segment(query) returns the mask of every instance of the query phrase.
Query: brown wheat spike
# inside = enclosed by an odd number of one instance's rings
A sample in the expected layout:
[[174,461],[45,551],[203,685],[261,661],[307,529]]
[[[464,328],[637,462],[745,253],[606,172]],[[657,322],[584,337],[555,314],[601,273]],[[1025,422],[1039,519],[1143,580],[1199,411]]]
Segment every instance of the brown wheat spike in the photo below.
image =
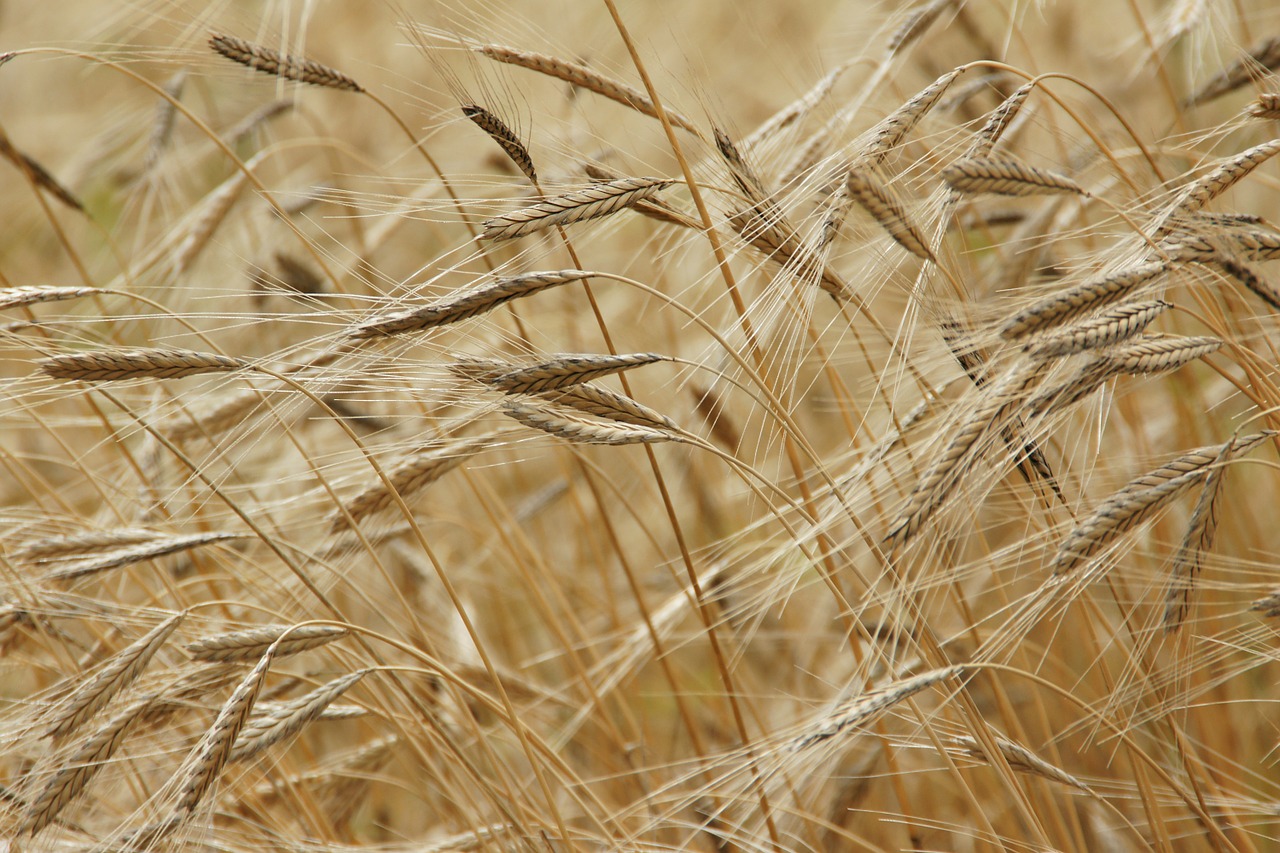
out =
[[138,545],[57,566],[45,576],[50,580],[71,580],[161,557],[214,543],[247,538],[246,534],[210,532],[184,536],[168,537],[145,542]]
[[868,721],[873,717],[925,689],[945,680],[961,676],[965,671],[965,666],[953,666],[933,670],[911,677],[890,683],[843,702],[831,713],[824,716],[820,730],[793,739],[791,747],[795,751],[806,749],[817,743],[833,738],[848,729]]
[[695,410],[710,431],[712,436],[721,447],[735,453],[740,445],[741,433],[727,413],[720,395],[712,388],[699,385],[691,385],[688,390],[694,398]]
[[[1088,793],[1093,793],[1091,788],[1077,778],[1044,760],[1026,748],[1000,736],[995,736],[994,740],[1002,756],[1012,769],[1042,777]],[[956,744],[963,748],[969,757],[986,762],[987,756],[975,738],[964,736],[955,739]]]
[[57,356],[38,362],[44,373],[55,379],[90,381],[113,381],[136,378],[176,378],[205,373],[237,370],[245,367],[245,363],[237,359],[221,355],[183,350],[159,349],[135,349],[82,352]]
[[1147,301],[1123,304],[1038,339],[1027,346],[1029,354],[1037,358],[1059,358],[1119,343],[1140,334],[1161,314],[1173,305],[1161,300]]
[[840,303],[856,301],[856,297],[842,278],[822,261],[820,257],[797,237],[792,229],[781,220],[781,214],[768,200],[729,216],[729,223],[749,245],[804,285],[816,284]]
[[965,158],[988,158],[995,146],[1013,121],[1021,111],[1027,99],[1037,84],[1033,81],[1025,84],[1011,94],[993,111],[984,125],[978,132],[965,154]]
[[494,359],[463,355],[458,355],[455,360],[447,365],[449,372],[462,379],[484,383],[489,383],[518,367],[515,363]]
[[352,329],[349,336],[357,340],[416,331],[454,323],[483,314],[511,300],[531,295],[562,284],[589,278],[595,273],[581,270],[560,270],[528,273],[501,279],[481,287],[459,293],[455,293],[429,304],[365,322]]
[[131,729],[144,718],[146,709],[158,700],[158,694],[151,693],[129,703],[61,758],[58,769],[31,800],[14,833],[18,836],[37,833],[56,819],[61,812],[82,793],[99,770],[103,768],[122,743]]
[[760,202],[768,197],[763,184],[753,168],[745,160],[728,135],[719,128],[713,128],[714,140],[718,151],[729,168],[731,176],[748,200],[754,203]]
[[275,651],[290,641],[286,639],[281,641],[281,646],[267,649],[251,672],[243,679],[223,705],[213,723],[193,749],[188,759],[176,774],[178,798],[171,817],[182,819],[191,814],[205,794],[212,786],[230,758],[235,740],[248,718],[274,658]]
[[345,504],[345,512],[335,513],[330,524],[330,533],[337,533],[347,529],[352,521],[358,521],[393,506],[395,493],[407,500],[490,444],[492,438],[487,437],[441,447],[433,445],[413,454],[385,473],[391,489],[380,479]]
[[1277,588],[1264,597],[1256,600],[1251,605],[1250,610],[1261,613],[1264,617],[1271,618],[1280,616],[1280,588]]
[[1255,146],[1227,160],[1191,184],[1179,194],[1172,207],[1172,215],[1181,216],[1198,211],[1211,201],[1221,195],[1273,156],[1280,151],[1280,139],[1274,139]]
[[956,0],[932,0],[911,12],[901,25],[890,35],[886,48],[887,55],[892,56],[922,36],[932,23],[937,20],[944,11],[955,4]]
[[627,424],[658,429],[678,430],[677,425],[671,419],[631,398],[603,387],[589,383],[580,383],[542,393],[551,401],[559,405],[601,418]]
[[[1187,489],[1205,480],[1211,467],[1224,453],[1223,446],[1210,446],[1193,450],[1146,474],[1131,481],[1096,507],[1092,514],[1063,540],[1051,565],[1055,575],[1070,572],[1125,532],[1142,522]],[[1270,431],[1232,439],[1226,444],[1225,459],[1245,452],[1275,434]]]
[[1249,114],[1255,118],[1265,120],[1280,120],[1280,93],[1272,92],[1259,94],[1257,100],[1248,107]]
[[908,251],[924,260],[932,260],[933,256],[921,233],[908,216],[905,210],[888,186],[882,184],[865,171],[855,169],[849,171],[846,182],[849,194],[861,206],[884,228],[892,238]]
[[1204,84],[1198,91],[1186,100],[1185,106],[1201,105],[1238,89],[1246,85],[1280,65],[1280,37],[1273,37],[1251,47],[1246,53]]
[[228,758],[229,762],[240,761],[257,754],[295,734],[309,723],[319,718],[334,701],[368,674],[369,670],[361,670],[333,680],[298,698],[285,703],[280,708],[272,708],[269,713],[249,718],[240,731]]
[[246,115],[239,121],[224,131],[223,136],[233,144],[238,144],[265,123],[292,109],[295,105],[294,100],[280,99],[266,104]]
[[614,421],[605,421],[583,418],[573,409],[542,403],[533,403],[528,401],[508,400],[503,403],[503,413],[524,425],[550,434],[574,443],[606,445],[623,445],[641,443],[656,443],[683,440],[679,433],[624,424]]
[[1160,277],[1172,267],[1169,263],[1161,261],[1131,267],[1101,278],[1087,281],[1051,296],[1020,311],[1001,326],[999,334],[1006,339],[1014,340],[1067,321],[1125,298]]
[[349,628],[327,625],[306,625],[299,627],[287,625],[271,625],[208,636],[189,643],[185,647],[195,660],[210,662],[239,662],[256,659],[279,640],[274,653],[277,657],[289,656],[324,645],[344,637],[350,633]]
[[16,561],[26,563],[83,555],[151,541],[161,536],[157,532],[144,529],[120,528],[107,530],[92,530],[54,536],[24,543],[14,548],[10,556]]
[[1274,232],[1254,229],[1233,231],[1223,236],[1231,249],[1249,260],[1256,261],[1268,261],[1280,259],[1280,235]]
[[1133,375],[1167,372],[1217,351],[1224,344],[1220,339],[1209,336],[1183,337],[1177,336],[1149,335],[1113,349],[1105,356],[1120,372]]
[[41,303],[66,300],[78,298],[98,292],[97,288],[79,287],[35,286],[17,287],[0,289],[0,309],[24,306]]
[[858,153],[858,158],[878,166],[888,155],[934,107],[964,69],[958,68],[944,74],[874,126],[868,134],[869,140]]
[[942,173],[943,180],[954,190],[965,193],[988,193],[1010,196],[1030,196],[1048,194],[1087,194],[1078,184],[1066,177],[1050,171],[1031,167],[1011,158],[1001,157],[963,158],[945,168]]
[[479,105],[469,104],[461,107],[463,114],[494,140],[509,158],[534,186],[538,186],[538,178],[532,159],[526,146],[509,126],[490,111]]
[[[659,198],[648,198],[636,202],[631,206],[634,211],[653,220],[695,230],[701,230],[701,223]],[[608,183],[624,176],[597,163],[583,163],[583,171],[594,180]]]
[[616,181],[598,184],[576,191],[545,199],[532,206],[486,220],[483,224],[482,236],[487,239],[498,240],[512,239],[552,227],[568,225],[613,214],[655,194],[673,183],[669,180],[654,178],[624,178]]
[[263,73],[294,81],[329,88],[363,93],[363,88],[350,77],[334,69],[309,59],[294,57],[269,48],[230,36],[213,33],[208,42],[211,49],[228,59]]
[[1280,294],[1255,271],[1247,265],[1240,263],[1226,255],[1220,254],[1213,260],[1212,265],[1220,269],[1229,276],[1242,284],[1274,309],[1280,310]]
[[289,289],[295,292],[305,294],[316,294],[324,291],[324,283],[322,278],[308,265],[286,253],[277,251],[273,254],[273,258],[280,272],[279,281]]
[[63,738],[78,729],[139,676],[155,654],[184,618],[185,613],[177,613],[115,655],[90,677],[83,681],[57,706],[53,721],[45,731],[45,736]]
[[1190,609],[1191,595],[1195,581],[1203,567],[1202,562],[1204,555],[1212,546],[1218,523],[1218,502],[1226,472],[1225,465],[1232,449],[1232,443],[1226,443],[1222,447],[1209,472],[1174,558],[1170,574],[1170,581],[1166,589],[1163,623],[1166,631],[1175,631],[1183,624]]
[[[645,94],[626,84],[600,74],[582,65],[547,55],[519,50],[499,45],[485,44],[476,49],[485,56],[496,61],[521,67],[547,75],[595,93],[656,119],[658,113],[652,102]],[[698,131],[695,125],[684,116],[664,106],[664,110],[670,123],[697,135]]]
[[[143,171],[149,171],[159,160],[171,137],[176,115],[176,108],[170,100],[164,98],[158,106],[144,161]],[[163,87],[164,92],[176,101],[180,97],[187,79],[187,69],[182,69],[168,79]]]
[[581,355],[563,355],[544,362],[510,371],[488,381],[492,386],[509,394],[529,394],[546,392],[638,367],[669,360],[669,356],[653,353],[636,353],[632,354],[608,355],[585,354]]
[[0,155],[9,160],[35,184],[49,193],[66,206],[83,213],[84,208],[81,202],[34,159],[15,148],[4,131],[0,128]]

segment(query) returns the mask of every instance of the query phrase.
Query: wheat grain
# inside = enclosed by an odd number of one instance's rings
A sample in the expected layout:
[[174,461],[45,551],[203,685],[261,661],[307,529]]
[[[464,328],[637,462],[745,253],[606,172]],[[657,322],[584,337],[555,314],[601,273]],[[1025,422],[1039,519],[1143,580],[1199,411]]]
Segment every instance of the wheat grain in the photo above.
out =
[[855,296],[842,277],[822,261],[820,257],[800,240],[792,229],[781,220],[781,215],[766,201],[731,215],[728,221],[750,246],[804,285],[814,284],[841,303],[855,301]]
[[1276,589],[1271,592],[1265,597],[1255,600],[1251,605],[1250,610],[1261,613],[1265,617],[1272,618],[1280,616],[1280,589]]
[[1280,93],[1272,92],[1260,93],[1256,100],[1248,107],[1248,112],[1252,117],[1264,120],[1280,120]]
[[271,625],[207,636],[189,643],[185,647],[195,660],[209,662],[238,662],[257,659],[275,644],[274,656],[279,657],[289,656],[322,646],[346,636],[350,633],[349,629],[341,626],[323,625],[305,625],[298,627],[287,625]]
[[962,158],[944,169],[942,175],[945,182],[955,191],[966,193],[988,193],[1010,196],[1029,196],[1047,194],[1087,194],[1080,186],[1069,178],[1050,171],[1031,167],[1007,157]]
[[[144,159],[143,172],[150,171],[160,159],[172,135],[177,109],[171,100],[164,98],[158,106]],[[167,80],[163,87],[163,91],[174,100],[180,99],[188,75],[186,69],[181,69]]]
[[1033,80],[1023,85],[1011,94],[992,112],[984,126],[979,130],[966,152],[964,159],[989,157],[995,146],[1024,107],[1027,99],[1037,84]]
[[1274,139],[1255,146],[1227,160],[1191,184],[1179,194],[1172,206],[1169,216],[1182,216],[1197,212],[1211,201],[1221,195],[1280,151],[1280,139]]
[[78,298],[98,292],[97,288],[80,287],[33,286],[26,286],[0,289],[0,309],[19,307],[48,302],[68,300]]
[[485,239],[498,240],[512,239],[548,228],[568,225],[613,214],[652,196],[674,182],[668,180],[655,178],[625,178],[545,199],[530,207],[485,220],[482,235]]
[[719,128],[713,128],[713,137],[717,149],[729,169],[731,176],[748,200],[755,203],[765,200],[768,195],[761,180],[754,169],[748,164],[727,134]]
[[584,382],[540,393],[552,402],[597,417],[626,424],[657,429],[679,430],[673,420],[631,398],[600,386]]
[[1243,285],[1274,309],[1280,310],[1280,293],[1262,278],[1260,274],[1245,264],[1239,262],[1227,255],[1219,253],[1212,261],[1212,266],[1216,267]]
[[1223,344],[1222,340],[1209,336],[1187,337],[1149,335],[1109,351],[1105,357],[1118,371],[1133,375],[1166,372],[1217,351]]
[[[1012,769],[1031,774],[1092,794],[1092,789],[1080,780],[1041,758],[1026,748],[1003,737],[995,736],[994,741],[1002,756]],[[977,740],[971,737],[959,737],[955,739],[956,744],[963,748],[968,756],[985,762],[989,759]]]
[[233,144],[238,144],[265,123],[292,109],[295,105],[292,100],[283,99],[268,103],[245,115],[241,120],[224,131],[223,136]]
[[212,50],[230,60],[266,74],[322,87],[363,93],[363,88],[350,77],[330,67],[309,59],[296,57],[234,37],[216,33],[210,36],[208,44]]
[[1175,631],[1183,624],[1190,609],[1193,586],[1203,567],[1203,557],[1212,546],[1218,523],[1218,502],[1225,477],[1225,466],[1233,446],[1228,443],[1223,445],[1209,472],[1174,558],[1170,572],[1170,581],[1166,588],[1163,624],[1166,631]]

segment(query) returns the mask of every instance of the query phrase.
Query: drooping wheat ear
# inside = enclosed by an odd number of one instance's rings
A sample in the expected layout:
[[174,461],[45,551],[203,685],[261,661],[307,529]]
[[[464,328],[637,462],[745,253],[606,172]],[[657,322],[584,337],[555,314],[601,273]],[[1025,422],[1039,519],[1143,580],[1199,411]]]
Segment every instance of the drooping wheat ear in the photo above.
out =
[[321,646],[346,636],[351,632],[346,627],[326,625],[308,625],[297,627],[286,625],[270,625],[255,628],[208,636],[189,643],[185,647],[195,660],[210,662],[240,662],[258,658],[270,647],[279,640],[274,653],[275,657],[285,657]]
[[[476,49],[485,56],[496,61],[521,67],[547,75],[595,93],[653,118],[657,118],[657,112],[651,100],[642,92],[624,83],[605,76],[582,65],[547,55],[519,50],[501,45],[485,44]],[[666,115],[671,124],[698,135],[698,128],[688,119],[664,105]]]
[[510,371],[487,381],[495,388],[510,394],[529,394],[546,392],[638,367],[669,360],[668,356],[655,353],[636,353],[632,354],[608,355],[585,354],[581,355],[562,355],[544,362]]
[[347,529],[353,520],[355,522],[393,506],[395,493],[407,500],[492,443],[492,437],[487,436],[444,446],[435,445],[424,448],[406,458],[386,473],[390,487],[380,479],[346,503],[344,512],[334,513],[330,525],[330,533],[337,533]]
[[176,553],[213,543],[247,538],[245,534],[210,532],[184,536],[166,537],[146,542],[139,545],[59,565],[46,575],[47,580],[71,580]]
[[31,157],[15,148],[4,131],[0,128],[0,155],[7,159],[28,176],[31,181],[48,192],[66,206],[83,213],[84,207],[77,197],[56,180],[47,170]]
[[0,289],[0,309],[24,306],[41,303],[66,300],[78,298],[98,292],[97,288],[80,287],[33,286],[17,287]]
[[1259,95],[1256,101],[1251,104],[1248,109],[1249,114],[1255,118],[1265,120],[1280,120],[1280,93],[1268,92]]
[[1232,443],[1226,443],[1222,447],[1209,472],[1174,558],[1165,595],[1164,627],[1166,631],[1175,631],[1183,624],[1190,609],[1191,597],[1196,579],[1203,567],[1202,560],[1212,545],[1218,527],[1218,502],[1226,472],[1225,465],[1232,450]]
[[213,33],[208,42],[211,49],[228,59],[264,73],[295,81],[328,88],[357,92],[364,92],[363,88],[350,77],[330,67],[309,59],[296,57],[234,37]]
[[604,419],[632,425],[658,429],[679,430],[673,420],[629,397],[604,387],[588,383],[580,383],[542,393],[548,400],[562,406]]
[[855,301],[855,295],[841,276],[822,261],[820,257],[797,236],[793,229],[781,219],[781,212],[767,200],[733,214],[728,219],[729,223],[753,249],[759,252],[769,261],[779,266],[803,285],[815,284],[841,303]]
[[1191,184],[1179,194],[1171,207],[1170,216],[1184,216],[1198,211],[1211,201],[1221,195],[1273,156],[1280,151],[1280,139],[1274,139],[1255,146],[1227,160]]
[[241,761],[259,753],[295,734],[309,723],[319,718],[334,701],[362,679],[371,670],[361,670],[333,680],[298,698],[285,703],[266,714],[251,717],[240,731],[228,759],[229,762]]
[[34,835],[53,822],[66,807],[78,797],[121,745],[131,729],[144,718],[146,709],[158,699],[159,694],[151,693],[131,702],[103,723],[75,747],[67,751],[59,762],[59,769],[53,773],[38,793],[31,798],[14,834],[20,836],[27,834]]
[[960,159],[944,169],[941,176],[953,190],[964,193],[988,193],[1010,196],[1029,196],[1049,194],[1087,194],[1078,184],[1065,176],[1050,171],[1032,167],[1008,157],[981,157]]
[[1028,354],[1036,358],[1059,358],[1119,343],[1140,334],[1161,314],[1173,305],[1160,299],[1120,305],[1038,339],[1027,345]]
[[269,648],[254,667],[239,684],[221,708],[213,723],[196,745],[176,775],[178,798],[171,815],[171,819],[186,820],[212,786],[229,759],[237,736],[248,718],[274,658],[274,649]]
[[592,277],[594,273],[581,270],[559,270],[527,273],[499,280],[472,290],[455,293],[429,304],[365,322],[350,331],[349,336],[358,340],[416,331],[454,323],[483,314],[511,300],[528,296],[559,285]]
[[598,420],[585,418],[571,408],[545,403],[537,403],[527,400],[506,400],[503,404],[503,413],[526,426],[542,431],[574,443],[606,445],[622,445],[642,443],[657,443],[683,440],[681,435],[674,432],[625,424],[610,420]]
[[780,109],[742,140],[742,147],[747,150],[753,150],[763,142],[782,130],[794,124],[809,113],[830,94],[841,77],[853,63],[847,60],[838,65],[818,80],[805,94]]
[[[1250,261],[1268,261],[1280,259],[1280,235],[1270,231],[1254,229],[1245,230],[1235,229],[1219,236],[1217,239],[1228,247],[1228,254],[1237,254]],[[1216,252],[1216,248],[1208,244],[1208,241],[1196,241],[1195,245],[1201,248],[1207,248],[1206,255]]]
[[[654,197],[637,201],[631,207],[635,212],[657,221],[695,230],[701,230],[702,226],[700,222],[682,212],[663,199]],[[587,162],[583,164],[584,173],[595,181],[607,183],[626,177],[621,174],[598,163]]]
[[155,530],[119,528],[106,530],[92,530],[69,534],[58,535],[24,543],[14,548],[10,556],[16,561],[23,563],[32,563],[75,556],[81,556],[155,540],[161,536]]
[[1272,37],[1253,46],[1246,53],[1208,81],[1198,90],[1186,100],[1184,106],[1201,105],[1238,89],[1252,82],[1280,65],[1280,37]]
[[[152,131],[144,159],[143,172],[150,171],[159,160],[171,137],[176,115],[176,108],[170,100],[165,99],[158,105]],[[184,67],[171,77],[163,86],[164,92],[175,100],[179,99],[186,83],[187,71]]]
[[1084,282],[1034,304],[1016,314],[1001,326],[999,334],[1007,340],[1015,340],[1062,323],[1125,298],[1161,276],[1171,268],[1171,263],[1161,261],[1131,267],[1101,278]]
[[925,689],[945,680],[961,676],[965,671],[965,666],[953,666],[933,670],[911,677],[892,682],[841,703],[833,712],[824,716],[818,723],[819,729],[796,738],[791,743],[792,751],[799,751],[835,737],[844,731],[868,721],[873,717]]
[[889,37],[885,53],[891,57],[922,36],[932,23],[937,20],[944,11],[955,4],[956,0],[932,0],[911,11],[903,22]]
[[1280,310],[1280,293],[1262,278],[1261,274],[1247,265],[1236,260],[1225,254],[1218,254],[1210,264],[1242,284],[1274,309]]
[[933,256],[922,234],[906,212],[904,207],[889,187],[881,183],[865,170],[853,169],[847,174],[846,185],[850,196],[874,218],[896,242],[908,251],[924,260],[932,260]]
[[462,106],[462,113],[495,141],[509,158],[534,186],[538,186],[538,177],[531,157],[527,148],[516,133],[495,114],[481,106],[472,104]]
[[1025,105],[1026,101],[1037,84],[1033,81],[1025,84],[1011,94],[992,112],[984,126],[978,131],[966,152],[965,158],[978,158],[989,157],[995,146]]
[[[1062,542],[1051,564],[1054,575],[1070,572],[1124,533],[1148,518],[1184,491],[1206,479],[1210,468],[1224,451],[1223,446],[1210,446],[1193,450],[1146,474],[1135,479],[1098,505],[1088,519],[1075,528]],[[1232,439],[1226,444],[1225,457],[1229,458],[1244,453],[1275,434],[1271,431]]]
[[241,120],[232,125],[223,132],[223,137],[234,145],[238,144],[265,123],[293,109],[295,102],[289,99],[281,99],[266,104],[245,115]]
[[908,497],[906,505],[893,522],[884,538],[885,543],[892,548],[906,545],[957,488],[972,465],[985,449],[994,435],[1004,434],[1021,403],[1028,385],[1034,381],[1037,369],[1012,373],[997,383],[986,386],[985,398],[955,429],[943,453],[937,457]]
[[1251,605],[1250,610],[1261,613],[1265,617],[1272,618],[1280,616],[1280,588],[1277,588],[1262,598],[1255,600]]
[[881,164],[888,155],[934,107],[962,72],[963,68],[958,68],[944,74],[874,126],[868,134],[869,140],[857,153],[857,158],[875,166]]
[[495,379],[517,368],[517,363],[493,359],[460,354],[455,356],[456,360],[446,365],[448,371],[461,379],[484,383],[490,383]]
[[576,191],[546,199],[532,206],[486,220],[483,224],[482,236],[487,239],[498,240],[511,239],[556,226],[564,226],[583,221],[610,215],[652,196],[673,183],[669,180],[654,178],[625,178],[617,181],[595,185]]
[[184,618],[185,613],[177,613],[111,658],[92,676],[80,683],[75,690],[56,706],[52,721],[46,730],[44,735],[55,738],[63,738],[77,730],[139,676],[155,654]]
[[747,162],[729,136],[719,128],[713,128],[713,135],[716,147],[725,163],[729,168],[731,176],[748,200],[755,203],[765,200],[768,196],[763,184],[756,172]]
[[248,181],[248,170],[240,170],[228,177],[202,200],[200,215],[191,222],[174,249],[170,263],[174,276],[178,276],[190,269],[234,207]]
[[244,362],[227,356],[183,350],[156,349],[94,351],[56,356],[38,362],[43,372],[52,378],[87,381],[112,381],[135,378],[175,378],[205,373],[237,370],[246,366]]
[[[1089,793],[1093,793],[1092,789],[1082,781],[1036,755],[1028,749],[1005,738],[997,735],[994,739],[997,747],[1005,760],[1013,770],[1031,774]],[[988,758],[975,738],[966,736],[955,738],[955,743],[965,750],[965,754],[974,759],[986,762]]]

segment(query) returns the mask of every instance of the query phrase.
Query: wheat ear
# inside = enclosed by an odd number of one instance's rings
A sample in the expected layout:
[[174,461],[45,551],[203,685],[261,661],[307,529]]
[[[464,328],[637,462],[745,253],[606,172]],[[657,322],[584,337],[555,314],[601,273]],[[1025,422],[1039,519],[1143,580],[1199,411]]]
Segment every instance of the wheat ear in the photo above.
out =
[[495,114],[481,106],[474,104],[468,104],[461,107],[464,115],[494,140],[508,157],[534,186],[538,186],[538,178],[533,161],[527,148],[516,133]]
[[1078,184],[1065,176],[1046,170],[1032,167],[1008,157],[972,157],[958,160],[942,171],[942,178],[953,190],[964,193],[988,193],[1009,196],[1031,196],[1049,194],[1087,194]]
[[600,184],[546,199],[532,206],[485,220],[482,235],[485,239],[498,240],[512,239],[548,228],[568,225],[613,214],[655,194],[673,183],[669,180],[654,178],[624,178],[619,180]]
[[605,445],[622,445],[642,443],[657,443],[683,440],[680,434],[670,431],[630,425],[611,420],[607,421],[584,418],[578,412],[566,407],[528,401],[508,400],[503,402],[503,413],[524,425],[550,434],[573,443]]
[[529,394],[546,392],[638,367],[669,360],[669,356],[653,353],[636,353],[615,355],[560,355],[548,361],[507,372],[488,380],[492,386],[509,394]]
[[1252,117],[1263,120],[1275,120],[1280,119],[1280,93],[1272,92],[1267,92],[1259,95],[1256,101],[1249,106],[1248,112]]
[[857,157],[878,166],[888,155],[934,107],[963,70],[958,68],[944,74],[874,126],[868,134],[869,140],[859,151]]
[[7,159],[28,176],[32,182],[52,195],[60,202],[70,208],[83,213],[85,209],[79,199],[60,183],[36,160],[15,148],[5,133],[0,128],[0,155]]
[[439,479],[491,443],[491,436],[442,447],[434,446],[410,456],[386,472],[387,482],[379,480],[346,503],[343,512],[335,513],[330,524],[330,533],[342,532],[351,524],[390,507],[395,503],[395,494],[407,500]]
[[966,668],[962,666],[954,666],[929,671],[916,676],[892,682],[855,698],[843,702],[830,714],[825,717],[818,731],[802,735],[792,741],[792,750],[799,751],[835,737],[848,729],[866,722],[873,717],[925,689],[945,680],[961,676]]
[[1255,169],[1280,151],[1280,139],[1274,139],[1255,146],[1227,160],[1191,184],[1179,194],[1172,207],[1171,216],[1181,216],[1196,212],[1247,176]]
[[309,723],[319,718],[333,702],[361,680],[371,670],[361,670],[333,680],[294,700],[287,702],[265,714],[250,718],[240,731],[228,758],[229,762],[241,761],[253,756],[297,733]]
[[41,303],[73,299],[99,292],[96,288],[81,287],[33,286],[17,287],[0,289],[0,309],[26,306]]
[[1257,79],[1265,72],[1280,66],[1280,37],[1272,37],[1253,46],[1246,53],[1209,80],[1198,90],[1186,100],[1185,106],[1201,105],[1238,89]]
[[246,534],[210,532],[183,536],[160,538],[134,546],[57,566],[46,575],[48,580],[70,580],[172,554],[213,543],[246,538]]
[[209,662],[240,662],[258,658],[275,644],[274,656],[279,657],[289,656],[324,645],[346,636],[351,632],[346,627],[326,625],[306,625],[299,627],[287,625],[272,625],[208,636],[187,644],[184,648],[197,660]]
[[1027,352],[1035,358],[1059,358],[1106,346],[1110,346],[1129,339],[1143,332],[1159,315],[1172,306],[1161,299],[1120,305],[1049,335],[1044,336],[1027,345]]
[[135,349],[131,350],[108,350],[66,354],[42,360],[38,363],[44,373],[53,378],[87,381],[114,381],[135,378],[175,378],[206,373],[238,370],[246,367],[245,363],[237,359],[216,354],[182,350],[160,349]]
[[1116,302],[1132,294],[1170,270],[1170,264],[1166,262],[1155,262],[1128,268],[1101,278],[1087,281],[1040,301],[1017,313],[1000,327],[999,334],[1009,340],[1019,339],[1043,329],[1055,326],[1086,313]]
[[208,42],[211,49],[228,59],[263,73],[295,81],[327,88],[357,92],[364,92],[363,88],[352,78],[330,67],[309,59],[296,57],[231,36],[213,33]]
[[864,170],[854,169],[847,174],[846,185],[850,196],[874,218],[896,242],[908,251],[924,260],[932,260],[933,256],[922,234],[907,214],[902,204],[888,186],[881,183]]

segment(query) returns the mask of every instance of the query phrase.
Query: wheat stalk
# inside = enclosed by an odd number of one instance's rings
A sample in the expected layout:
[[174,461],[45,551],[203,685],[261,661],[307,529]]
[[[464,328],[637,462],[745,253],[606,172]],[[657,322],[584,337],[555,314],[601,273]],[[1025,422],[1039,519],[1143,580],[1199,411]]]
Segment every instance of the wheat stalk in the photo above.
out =
[[210,36],[208,44],[211,49],[228,59],[263,73],[294,81],[329,88],[363,93],[363,88],[350,77],[330,67],[309,59],[291,56],[269,48],[227,35],[215,33]]
[[530,207],[485,220],[482,235],[485,239],[498,240],[512,239],[548,228],[568,225],[613,214],[652,196],[673,183],[669,180],[654,178],[624,178],[545,199]]
[[[994,736],[994,742],[1002,757],[1011,769],[1035,775],[1082,791],[1090,794],[1094,793],[1090,787],[1077,778],[1044,760],[1026,748],[1000,736]],[[986,762],[988,758],[978,741],[971,737],[957,737],[954,742],[965,750],[965,754],[972,758]]]
[[926,30],[949,8],[956,5],[956,0],[930,0],[911,12],[899,27],[890,35],[886,47],[886,53],[891,57],[921,37]]

